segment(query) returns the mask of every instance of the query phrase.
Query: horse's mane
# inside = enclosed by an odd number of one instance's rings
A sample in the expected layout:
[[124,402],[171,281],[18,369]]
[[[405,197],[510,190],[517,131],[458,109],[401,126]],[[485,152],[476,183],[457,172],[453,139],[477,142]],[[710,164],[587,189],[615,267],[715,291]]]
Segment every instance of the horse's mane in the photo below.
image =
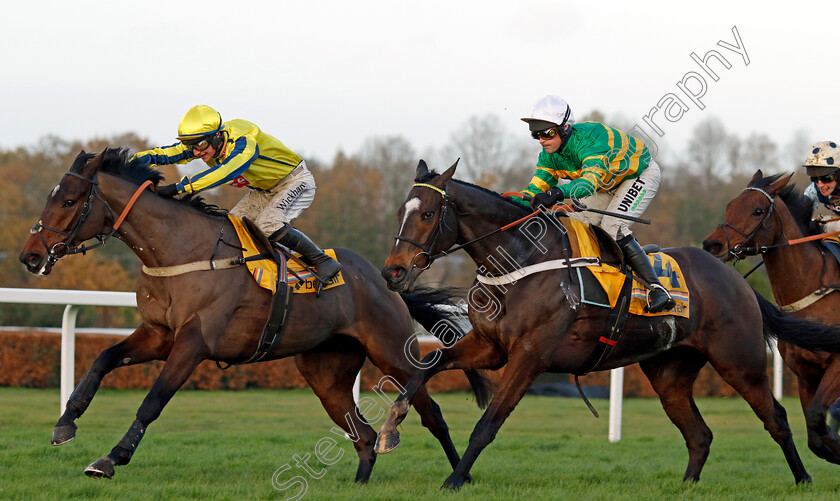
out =
[[[817,234],[819,229],[814,230],[809,228],[812,215],[813,201],[799,192],[795,184],[788,184],[778,194],[787,207],[803,234],[808,235]],[[785,174],[777,174],[771,176],[760,178],[753,186],[759,188],[766,188],[775,182]]]
[[[495,198],[499,202],[503,202],[522,211],[527,209],[518,203],[503,197],[501,194],[487,188],[474,184],[452,178],[450,182],[476,189]],[[415,183],[427,183],[435,177],[439,175],[436,171],[432,170],[423,176],[415,179]]]
[[[156,188],[165,176],[159,171],[149,167],[136,160],[130,161],[129,149],[123,148],[106,148],[102,156],[102,163],[99,172],[111,174],[138,185],[138,186],[147,181],[151,181]],[[207,203],[202,197],[193,193],[182,196],[175,200],[188,204],[196,209],[213,216],[226,216],[229,212],[214,204]],[[90,153],[85,153],[77,157],[70,170],[78,173],[86,163],[97,155]]]

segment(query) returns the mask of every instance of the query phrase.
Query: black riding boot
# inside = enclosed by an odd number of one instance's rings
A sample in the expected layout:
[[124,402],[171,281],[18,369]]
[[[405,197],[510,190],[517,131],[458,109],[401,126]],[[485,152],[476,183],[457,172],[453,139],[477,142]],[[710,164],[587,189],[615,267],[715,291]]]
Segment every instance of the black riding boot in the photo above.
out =
[[292,250],[299,253],[308,264],[315,267],[317,272],[317,277],[322,284],[326,285],[342,268],[341,264],[327,255],[304,234],[295,228],[291,228],[286,234],[276,241]]
[[632,235],[628,235],[617,242],[632,269],[644,280],[650,285],[648,304],[648,312],[655,313],[673,308],[676,303],[665,288],[661,283],[644,251],[636,240]]

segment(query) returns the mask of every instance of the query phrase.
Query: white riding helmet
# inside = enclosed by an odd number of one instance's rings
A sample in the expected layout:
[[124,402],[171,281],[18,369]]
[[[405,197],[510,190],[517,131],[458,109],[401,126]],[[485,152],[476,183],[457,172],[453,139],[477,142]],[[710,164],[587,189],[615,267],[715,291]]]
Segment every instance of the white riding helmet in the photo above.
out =
[[530,131],[539,131],[558,126],[562,131],[562,126],[567,123],[571,124],[575,123],[575,118],[567,102],[561,98],[555,95],[547,95],[540,99],[535,103],[529,116],[521,119],[529,124]]
[[823,141],[815,144],[811,149],[803,165],[806,169],[807,174],[812,177],[819,177],[834,173],[840,168],[840,148],[838,148],[838,144],[832,141]]

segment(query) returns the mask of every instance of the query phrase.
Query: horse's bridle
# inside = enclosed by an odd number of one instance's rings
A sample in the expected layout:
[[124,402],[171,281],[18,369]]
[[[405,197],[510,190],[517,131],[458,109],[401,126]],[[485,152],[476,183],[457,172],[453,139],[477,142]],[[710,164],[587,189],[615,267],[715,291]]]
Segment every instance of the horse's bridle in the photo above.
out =
[[[429,188],[437,192],[441,195],[442,201],[441,209],[436,229],[434,233],[430,235],[426,242],[423,244],[398,234],[394,238],[398,241],[403,241],[419,248],[421,251],[414,255],[411,261],[412,268],[418,269],[423,271],[429,268],[435,259],[447,255],[450,251],[442,251],[433,255],[431,253],[437,241],[443,233],[445,229],[453,230],[447,226],[446,218],[449,208],[452,203],[449,196],[445,190],[429,184],[423,183],[416,183],[411,187],[424,187]],[[427,262],[425,266],[421,267],[417,265],[418,259],[425,256]],[[453,211],[457,212],[453,205]]]
[[[736,261],[740,260],[742,256],[762,254],[773,248],[775,246],[764,246],[760,247],[756,246],[745,247],[744,245],[750,242],[755,236],[759,230],[766,227],[766,223],[769,217],[775,213],[775,199],[764,190],[758,187],[747,187],[743,191],[756,191],[764,195],[769,200],[769,206],[763,217],[752,231],[746,233],[724,220],[718,227],[722,229],[726,237],[727,251]],[[744,241],[732,247],[728,229],[732,229],[735,232],[744,237]]]
[[[454,230],[448,226],[445,220],[450,204],[455,215],[466,215],[469,213],[461,213],[450,199],[450,195],[445,192],[445,190],[429,184],[423,183],[415,183],[412,187],[424,187],[429,188],[439,193],[442,198],[442,203],[441,212],[435,234],[430,235],[425,244],[423,244],[399,235],[394,238],[398,241],[404,241],[412,245],[421,249],[412,259],[411,264],[413,268],[423,271],[429,268],[434,260],[448,255],[481,240],[514,227],[527,220],[541,213],[541,211],[537,210],[526,216],[456,246],[432,255],[431,250],[439,237],[442,235],[445,227],[450,230]],[[424,255],[428,261],[425,267],[421,267],[417,265],[417,259]]]
[[[108,234],[97,234],[95,238],[100,242],[92,246],[76,245],[72,242],[77,236],[81,228],[89,216],[93,205],[94,197],[102,202],[113,217],[114,213],[107,201],[102,198],[97,189],[98,184],[97,175],[92,178],[85,177],[77,173],[68,171],[66,175],[74,176],[90,184],[90,190],[77,221],[71,230],[65,231],[44,225],[40,219],[30,230],[30,234],[37,234],[47,252],[49,265],[53,266],[57,261],[64,258],[68,255],[80,253],[84,254],[89,250],[104,245],[105,241],[115,233],[116,228],[112,228]],[[66,237],[65,241],[56,243],[50,248],[40,230],[47,230]],[[57,252],[61,249],[66,249],[61,255]]]

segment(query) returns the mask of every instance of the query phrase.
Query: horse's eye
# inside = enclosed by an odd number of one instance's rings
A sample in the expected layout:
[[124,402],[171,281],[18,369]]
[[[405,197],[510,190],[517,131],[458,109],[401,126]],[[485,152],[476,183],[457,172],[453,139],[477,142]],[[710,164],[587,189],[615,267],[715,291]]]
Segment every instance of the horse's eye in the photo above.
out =
[[434,211],[424,211],[421,216],[422,220],[430,220],[434,215],[435,214]]
[[758,216],[760,216],[764,214],[765,213],[765,209],[761,208],[757,208],[753,213],[753,215]]
[[71,200],[67,200],[63,203],[63,207],[66,208],[72,207],[76,204],[76,200],[69,199]]

